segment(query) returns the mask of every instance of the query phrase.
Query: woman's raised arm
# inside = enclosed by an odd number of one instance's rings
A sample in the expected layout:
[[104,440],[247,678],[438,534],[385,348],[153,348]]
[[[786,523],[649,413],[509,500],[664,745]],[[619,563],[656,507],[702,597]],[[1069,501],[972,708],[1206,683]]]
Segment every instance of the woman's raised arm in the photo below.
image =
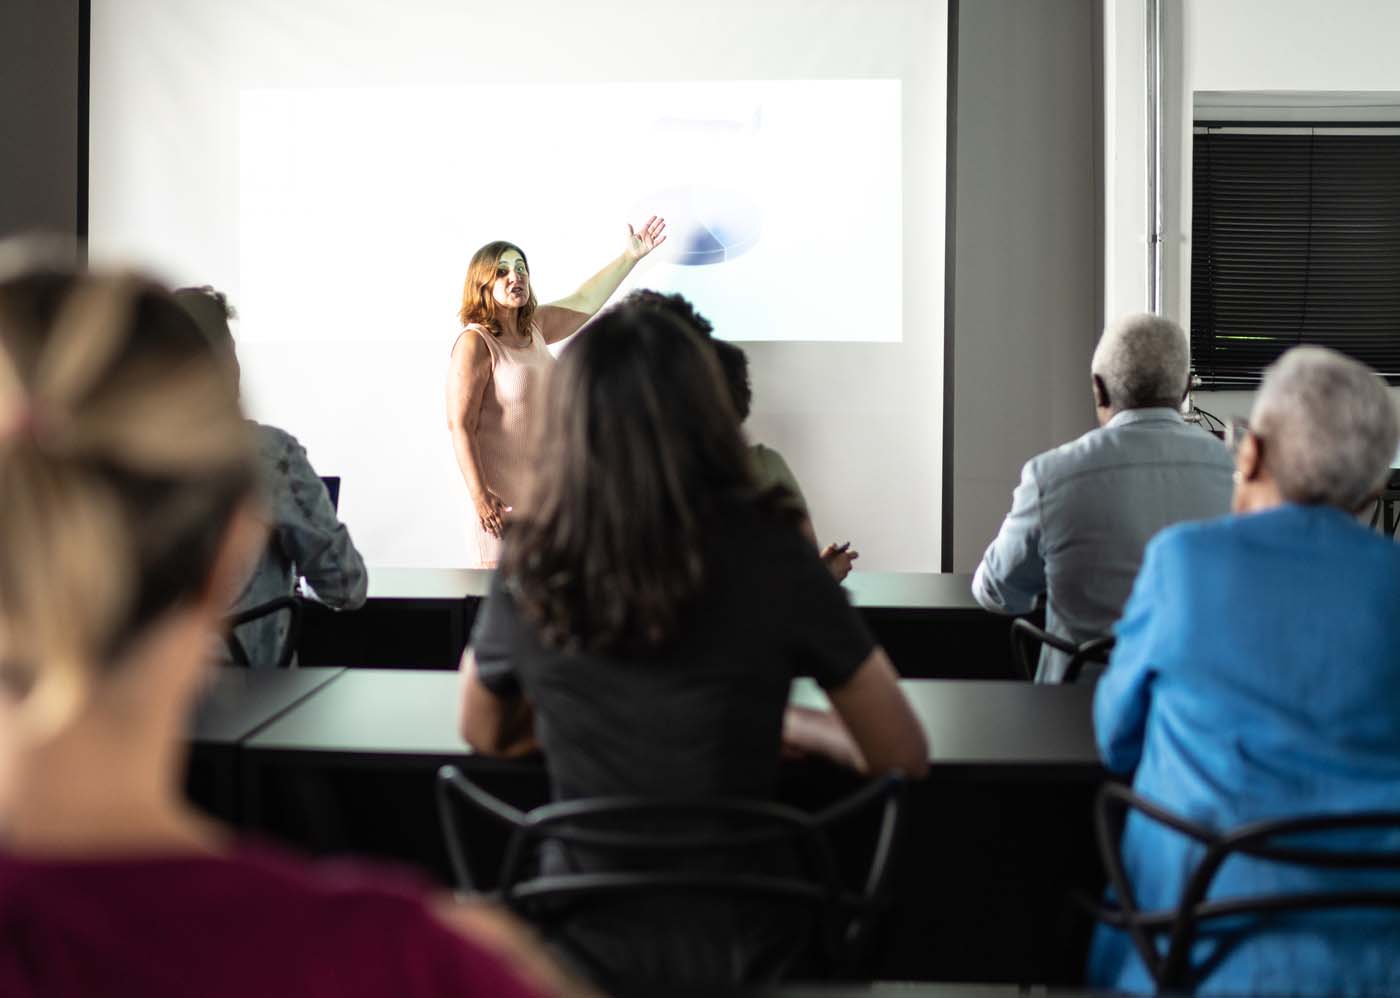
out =
[[541,306],[536,313],[546,343],[555,343],[573,334],[590,318],[600,310],[639,261],[666,240],[664,219],[652,216],[639,231],[628,225],[629,236],[627,248],[581,285],[574,293],[558,301]]

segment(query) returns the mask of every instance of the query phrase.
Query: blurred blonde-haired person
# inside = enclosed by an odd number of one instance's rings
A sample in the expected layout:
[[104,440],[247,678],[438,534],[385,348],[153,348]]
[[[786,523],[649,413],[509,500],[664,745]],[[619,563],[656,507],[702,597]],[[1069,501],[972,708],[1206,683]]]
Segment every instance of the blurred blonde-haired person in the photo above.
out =
[[208,644],[265,540],[257,512],[253,436],[239,409],[236,382],[194,323],[163,289],[139,279],[43,264],[0,280],[0,720],[0,770],[7,785],[0,806],[0,993],[10,998],[229,996],[527,996],[565,989],[549,964],[502,917],[432,896],[412,879],[370,867],[315,868],[272,847],[247,842],[186,804],[181,789],[186,724],[207,668]]

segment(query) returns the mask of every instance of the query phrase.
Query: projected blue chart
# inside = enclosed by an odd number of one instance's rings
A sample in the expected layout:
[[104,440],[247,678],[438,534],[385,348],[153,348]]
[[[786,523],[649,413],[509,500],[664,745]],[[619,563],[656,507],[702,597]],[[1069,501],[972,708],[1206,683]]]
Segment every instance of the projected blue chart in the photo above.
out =
[[753,198],[738,191],[700,186],[686,186],[654,192],[639,201],[633,216],[655,213],[665,217],[672,232],[671,246],[663,247],[661,259],[682,266],[708,266],[735,259],[752,249],[759,241],[762,230],[762,209]]

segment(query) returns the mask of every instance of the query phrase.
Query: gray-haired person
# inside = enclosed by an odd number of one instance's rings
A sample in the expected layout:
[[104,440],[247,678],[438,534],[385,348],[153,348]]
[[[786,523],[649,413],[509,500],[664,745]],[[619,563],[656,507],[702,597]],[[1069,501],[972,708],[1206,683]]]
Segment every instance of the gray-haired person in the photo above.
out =
[[[1129,595],[1148,540],[1162,528],[1178,522],[1224,515],[1230,508],[1232,466],[1227,448],[1210,434],[1185,422],[1178,410],[1188,388],[1189,346],[1180,325],[1153,315],[1131,315],[1111,324],[1101,337],[1091,362],[1091,384],[1099,427],[1073,441],[1035,457],[1025,464],[1010,510],[973,577],[973,594],[982,606],[994,612],[1017,615],[1030,612],[1040,596],[1046,597],[1046,630],[1077,644],[1110,633]],[[1067,665],[1068,657],[1048,647],[1042,652],[1036,681],[1059,682]]]
[[[309,461],[305,449],[293,435],[275,426],[254,423],[264,505],[269,517],[269,536],[266,548],[244,590],[230,611],[232,615],[294,592],[299,578],[304,578],[315,600],[335,609],[353,609],[363,605],[367,595],[367,570],[344,524],[340,522],[326,488]],[[228,320],[235,315],[223,294],[208,286],[177,290],[173,298],[193,317],[203,332],[224,352],[236,373],[238,363]],[[254,669],[273,666],[287,638],[289,616],[281,612],[238,626],[233,636]]]
[[[1357,520],[1382,491],[1400,434],[1395,405],[1384,382],[1365,366],[1328,349],[1304,347],[1290,350],[1265,372],[1249,421],[1231,425],[1236,465],[1233,515],[1167,528],[1151,541],[1119,624],[1110,666],[1095,690],[1095,737],[1106,769],[1131,779],[1135,792],[1200,826],[1225,832],[1268,819],[1394,810],[1400,781],[1400,680],[1400,546]],[[1400,909],[1357,908],[1254,917],[1223,944],[1223,925],[1191,955],[1193,994],[1400,995]],[[1323,869],[1238,856],[1226,861],[1212,881],[1206,900],[1354,890],[1400,891],[1400,869]],[[1158,822],[1129,820],[1120,845],[1129,884],[1142,910],[1175,906],[1201,861],[1201,845]],[[1118,993],[1148,993],[1154,986],[1127,931],[1100,925],[1090,953],[1089,985]],[[1400,849],[1400,834],[1393,826],[1309,835],[1308,845],[1374,855]]]

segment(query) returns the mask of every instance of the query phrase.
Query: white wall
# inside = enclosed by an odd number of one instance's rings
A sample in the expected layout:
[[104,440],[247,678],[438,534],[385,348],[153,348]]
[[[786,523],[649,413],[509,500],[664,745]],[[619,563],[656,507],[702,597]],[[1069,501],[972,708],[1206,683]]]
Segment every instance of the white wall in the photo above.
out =
[[1144,36],[1146,17],[1144,0],[1105,0],[1103,13],[1104,135],[1104,316],[1116,316],[1148,308],[1147,261],[1148,218],[1146,204],[1147,177]]
[[[1400,37],[1400,2],[1385,0],[1164,0],[1166,126],[1164,138],[1165,205],[1164,312],[1189,327],[1191,232],[1191,114],[1193,93],[1200,91],[1400,91],[1400,60],[1395,57]],[[1145,0],[1105,0],[1105,62],[1111,83],[1105,101],[1105,150],[1107,191],[1105,309],[1109,315],[1142,308],[1146,292],[1146,185],[1144,69]],[[1223,417],[1247,414],[1253,392],[1201,392],[1197,404]]]

